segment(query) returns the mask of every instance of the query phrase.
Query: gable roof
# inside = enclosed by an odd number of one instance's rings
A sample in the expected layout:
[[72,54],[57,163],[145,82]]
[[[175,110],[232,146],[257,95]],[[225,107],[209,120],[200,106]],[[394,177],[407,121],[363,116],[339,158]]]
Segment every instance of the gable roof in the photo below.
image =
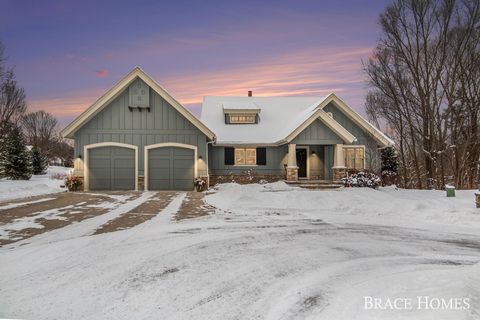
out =
[[[394,142],[354,111],[333,93],[323,97],[261,97],[209,96],[204,98],[202,109],[201,120],[215,132],[217,138],[216,143],[222,145],[234,144],[281,145],[291,141],[314,121],[318,119],[347,143],[355,142],[357,138],[323,110],[329,103],[333,103],[343,113],[355,123],[367,132],[382,146],[391,146]],[[240,110],[242,105],[247,109],[251,108],[252,104],[257,106],[261,110],[259,124],[245,124],[239,125],[225,124],[222,107],[235,105]]]
[[137,66],[132,71],[119,81],[103,95],[60,132],[64,138],[73,138],[74,133],[90,120],[111,102],[121,94],[135,79],[139,78],[145,82],[149,87],[157,93],[171,105],[181,114],[210,139],[214,140],[215,136],[213,132],[206,126],[187,109],[175,99],[151,77],[144,72],[141,68]]

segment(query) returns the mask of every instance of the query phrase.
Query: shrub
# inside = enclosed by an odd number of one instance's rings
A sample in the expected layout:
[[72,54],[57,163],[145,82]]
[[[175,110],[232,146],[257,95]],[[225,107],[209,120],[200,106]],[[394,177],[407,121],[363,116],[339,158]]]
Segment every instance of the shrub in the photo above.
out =
[[374,188],[374,189],[378,188],[381,182],[381,181],[380,177],[379,177],[373,173],[363,171],[349,175],[347,178],[343,178],[342,181],[344,183],[345,187],[367,187]]
[[68,191],[79,191],[83,183],[80,177],[75,175],[68,175],[65,179],[65,186],[67,187]]
[[207,185],[206,181],[204,179],[200,178],[195,178],[194,183],[196,191],[200,192],[205,190]]
[[388,147],[381,150],[381,155],[382,167],[381,169],[382,185],[386,186],[388,185],[392,185],[397,183],[399,165],[398,156],[394,147]]

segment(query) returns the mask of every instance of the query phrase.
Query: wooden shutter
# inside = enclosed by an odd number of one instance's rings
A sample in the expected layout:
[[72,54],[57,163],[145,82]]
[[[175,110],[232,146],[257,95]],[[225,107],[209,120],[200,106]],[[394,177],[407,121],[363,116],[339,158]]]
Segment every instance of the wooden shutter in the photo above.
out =
[[225,147],[224,150],[224,164],[227,165],[234,165],[234,148],[230,147]]
[[266,165],[266,148],[257,148],[256,151],[256,159],[257,165]]

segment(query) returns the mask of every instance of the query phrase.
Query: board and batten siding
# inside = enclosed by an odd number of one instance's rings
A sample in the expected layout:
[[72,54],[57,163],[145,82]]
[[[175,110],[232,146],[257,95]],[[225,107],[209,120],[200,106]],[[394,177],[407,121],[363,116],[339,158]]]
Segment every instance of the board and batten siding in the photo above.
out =
[[365,159],[366,169],[377,170],[380,168],[376,168],[380,162],[380,153],[378,149],[378,145],[374,139],[370,135],[367,131],[359,126],[355,123],[341,111],[332,103],[329,103],[324,109],[324,111],[332,113],[335,120],[357,138],[357,141],[353,142],[352,145],[365,145]]
[[[150,113],[146,109],[129,111],[129,88],[126,88],[119,96],[78,130],[74,135],[75,143],[75,158],[83,154],[84,146],[90,144],[102,142],[116,142],[136,145],[139,151],[138,156],[139,176],[144,176],[144,146],[153,144],[171,142],[187,144],[198,147],[198,158],[206,159],[206,149],[207,137],[172,106],[153,90],[149,88],[149,96],[151,109]],[[195,159],[198,163],[198,176],[207,175],[207,168],[204,161]],[[138,81],[143,81],[138,79],[131,84],[134,85]],[[83,172],[76,172],[76,174],[83,174]]]
[[209,173],[216,175],[241,174],[250,169],[256,173],[262,175],[281,175],[285,174],[284,164],[286,163],[287,146],[273,147],[266,147],[266,165],[257,165],[253,166],[243,165],[239,166],[231,165],[225,165],[225,154],[224,147],[218,146],[209,146]]
[[330,129],[318,119],[314,121],[294,138],[291,143],[299,145],[319,145],[342,144],[343,140],[339,137]]

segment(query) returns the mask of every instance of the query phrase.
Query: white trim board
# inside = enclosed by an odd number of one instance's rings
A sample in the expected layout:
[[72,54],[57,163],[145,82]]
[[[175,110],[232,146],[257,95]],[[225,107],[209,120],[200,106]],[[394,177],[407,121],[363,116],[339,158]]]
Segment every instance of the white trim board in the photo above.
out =
[[84,147],[84,191],[89,191],[89,169],[88,165],[89,159],[89,150],[94,148],[105,147],[109,147],[113,146],[116,147],[120,147],[132,149],[135,151],[135,191],[138,191],[138,147],[134,145],[122,143],[114,142],[100,142],[102,143],[97,143],[86,145]]
[[189,145],[190,144],[176,143],[171,142],[167,143],[160,143],[156,144],[146,145],[144,149],[144,190],[148,192],[148,184],[149,180],[148,175],[148,150],[153,149],[165,147],[176,147],[190,149],[194,150],[194,178],[198,177],[198,150],[197,146]]
[[214,140],[216,135],[209,129],[187,109],[175,99],[162,87],[139,67],[135,67],[130,73],[120,80],[111,88],[65,128],[61,132],[62,137],[67,138],[74,138],[74,133],[90,120],[124,91],[135,79],[139,78],[142,80],[151,88],[156,92],[194,125],[210,139]]
[[304,130],[316,120],[318,119],[336,134],[344,141],[350,144],[358,139],[354,136],[347,130],[331,117],[321,108],[316,111],[299,126],[292,132],[286,137],[285,142],[287,143],[292,141],[296,137]]

